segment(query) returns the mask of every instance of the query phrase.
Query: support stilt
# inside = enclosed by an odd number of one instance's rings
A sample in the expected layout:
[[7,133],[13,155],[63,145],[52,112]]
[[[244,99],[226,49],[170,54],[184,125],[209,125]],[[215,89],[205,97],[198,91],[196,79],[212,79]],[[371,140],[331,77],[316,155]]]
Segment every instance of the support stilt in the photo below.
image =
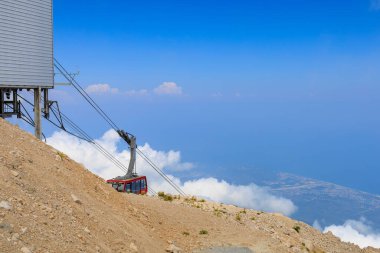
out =
[[0,89],[0,113],[1,117],[3,117],[4,109],[4,93],[2,89]]
[[36,138],[41,139],[42,139],[41,124],[41,108],[40,104],[41,100],[41,87],[39,87],[34,89],[34,114],[35,130],[35,134]]

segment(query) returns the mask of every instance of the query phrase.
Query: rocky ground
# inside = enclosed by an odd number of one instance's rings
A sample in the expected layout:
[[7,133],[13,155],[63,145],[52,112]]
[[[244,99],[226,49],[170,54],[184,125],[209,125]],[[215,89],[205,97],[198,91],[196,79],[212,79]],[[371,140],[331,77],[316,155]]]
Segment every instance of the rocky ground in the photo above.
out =
[[[352,244],[344,243],[330,233],[324,234],[305,224],[280,215],[244,209],[233,206],[210,202],[190,197],[185,198],[165,195],[158,197],[139,196],[119,193],[115,191],[101,179],[63,154],[0,118],[0,253],[21,252],[25,253],[34,252],[149,252],[222,252],[246,252],[250,250],[257,253],[302,252],[354,252],[380,252],[372,248],[362,249]],[[226,251],[228,247],[232,247],[230,251]]]

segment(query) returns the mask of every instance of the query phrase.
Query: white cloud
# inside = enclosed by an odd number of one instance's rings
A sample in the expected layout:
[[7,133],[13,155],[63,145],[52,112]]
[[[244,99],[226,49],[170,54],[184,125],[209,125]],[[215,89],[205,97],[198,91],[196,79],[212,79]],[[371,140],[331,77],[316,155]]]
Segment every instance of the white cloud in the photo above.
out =
[[111,87],[109,84],[92,84],[94,85],[90,85],[85,89],[87,93],[94,94],[99,93],[97,94],[106,93],[110,93],[114,94],[119,93],[119,90],[116,88]]
[[[203,178],[196,180],[183,182],[178,178],[168,175],[176,184],[181,186],[186,193],[192,195],[200,196],[211,200],[253,209],[274,212],[279,212],[289,216],[297,210],[296,206],[288,199],[277,197],[269,193],[267,189],[258,186],[254,184],[244,185],[234,185],[227,182],[218,180],[214,178]],[[82,163],[87,168],[96,174],[106,179],[121,175],[123,173],[118,168],[95,149],[93,145],[70,135],[64,132],[57,132],[47,139],[48,144],[65,153],[78,162]],[[148,143],[138,148],[145,154],[160,168],[167,173],[171,171],[188,170],[194,168],[194,164],[181,162],[181,155],[179,151],[171,151],[165,152],[152,149]],[[120,139],[115,131],[111,130],[103,135],[97,142],[110,152],[114,156],[128,167],[129,157],[129,150],[118,150],[117,146]],[[139,174],[146,175],[148,179],[149,186],[156,191],[174,192],[170,185],[159,176],[145,161],[138,157],[137,164]]]
[[182,93],[182,88],[179,86],[174,82],[165,82],[153,90],[154,92],[155,93],[159,95],[181,95]]
[[96,84],[90,85],[85,89],[87,93],[92,94],[123,94],[127,96],[143,96],[152,94],[161,95],[181,95],[183,94],[182,87],[178,86],[175,82],[163,82],[162,84],[155,88],[151,90],[146,89],[122,91],[117,88],[113,88],[108,84]]
[[176,171],[182,171],[189,170],[195,167],[194,164],[190,163],[182,163],[181,160],[181,155],[180,151],[172,151],[165,152],[161,151],[157,151],[151,148],[149,144],[145,144],[144,146],[140,147],[140,150],[152,160],[156,162],[155,163],[159,168],[163,168],[167,167],[169,170]]
[[322,232],[323,230],[323,229],[318,220],[315,220],[313,224],[313,227],[318,230]]
[[371,9],[374,10],[379,11],[380,9],[380,0],[371,0]]
[[[67,154],[76,161],[83,164],[90,170],[96,174],[106,179],[118,176],[122,171],[100,153],[92,144],[61,131],[54,133],[51,137],[47,139],[47,143]],[[165,168],[167,170],[175,170],[175,171],[192,169],[194,165],[190,163],[182,163],[181,160],[179,151],[170,151],[166,152],[153,150],[148,144],[138,147],[143,152],[161,168]],[[129,150],[118,151],[117,145],[120,139],[117,133],[112,130],[108,130],[101,138],[95,141],[98,143],[127,167],[129,162],[130,155]],[[138,156],[137,160],[137,164],[141,173],[149,172],[149,165],[142,159]]]
[[328,232],[332,232],[335,236],[339,237],[342,241],[346,242],[350,242],[355,244],[362,248],[370,246],[377,248],[380,248],[380,232],[375,232],[371,226],[365,218],[361,218],[358,220],[348,220],[342,225],[333,225],[326,227],[323,231],[324,233]]
[[230,184],[225,181],[220,181],[214,178],[204,178],[185,182],[183,188],[186,193],[193,195],[201,196],[217,202],[232,204],[242,207],[251,208],[271,212],[279,212],[288,215],[293,214],[297,209],[295,205],[288,199],[277,197],[271,194],[264,188],[256,185],[252,183],[248,185],[236,185]]

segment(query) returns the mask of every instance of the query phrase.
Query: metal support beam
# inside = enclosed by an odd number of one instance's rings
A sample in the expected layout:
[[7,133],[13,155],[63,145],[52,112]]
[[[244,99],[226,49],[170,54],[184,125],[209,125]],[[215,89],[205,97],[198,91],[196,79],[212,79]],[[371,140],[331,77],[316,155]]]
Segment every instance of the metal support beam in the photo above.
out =
[[0,115],[2,116],[4,112],[4,94],[3,89],[0,89]]
[[35,134],[36,138],[41,139],[42,139],[41,122],[41,108],[40,104],[41,100],[41,87],[39,87],[34,89],[34,114],[35,130]]
[[44,107],[43,111],[44,113],[44,117],[48,119],[49,119],[50,115],[49,106],[49,94],[48,96],[49,90],[46,88],[43,89],[44,99],[43,105]]
[[13,103],[13,113],[17,113],[18,106],[17,101],[17,94],[18,90],[16,89],[12,89]]

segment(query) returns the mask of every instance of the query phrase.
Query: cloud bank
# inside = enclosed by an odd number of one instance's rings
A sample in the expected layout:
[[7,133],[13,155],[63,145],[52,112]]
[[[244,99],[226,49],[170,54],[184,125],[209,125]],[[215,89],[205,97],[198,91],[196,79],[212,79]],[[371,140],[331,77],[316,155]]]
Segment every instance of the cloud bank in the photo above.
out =
[[342,241],[347,242],[353,243],[357,245],[362,248],[371,246],[375,248],[380,248],[380,232],[373,231],[374,230],[366,219],[362,217],[358,220],[348,220],[342,225],[333,225],[326,227],[323,231],[324,233],[328,232],[332,232],[335,236],[339,237]]
[[[228,204],[233,204],[238,206],[271,212],[278,212],[287,215],[293,214],[297,208],[291,200],[275,196],[269,193],[267,189],[258,186],[254,184],[244,185],[234,185],[225,181],[221,181],[215,178],[203,178],[195,180],[183,182],[178,178],[171,175],[167,175],[177,184],[180,185],[187,194],[203,197],[211,200]],[[61,131],[54,133],[51,137],[47,139],[48,144],[65,153],[75,160],[83,165],[94,173],[105,179],[113,178],[124,173],[95,149],[93,145]],[[181,162],[181,152],[171,150],[166,152],[154,150],[149,144],[145,144],[139,147],[142,152],[167,174],[176,171],[190,170],[196,166],[193,163]],[[147,176],[149,186],[156,191],[162,191],[175,193],[168,183],[161,178],[144,160],[138,157],[137,164],[139,174]],[[96,141],[106,149],[119,160],[127,166],[129,162],[129,150],[118,150],[119,137],[115,131],[111,130],[104,134],[101,138]]]
[[119,93],[119,90],[116,88],[111,87],[109,84],[94,84],[89,86],[85,89],[87,93],[92,94],[110,93],[114,94]]
[[177,83],[173,82],[163,82],[162,84],[155,88],[151,90],[146,89],[122,91],[117,88],[111,87],[111,85],[107,84],[96,84],[90,85],[85,89],[87,93],[92,94],[115,94],[131,96],[135,96],[156,95],[182,95],[183,93],[182,87],[180,87]]
[[280,198],[269,193],[266,188],[260,187],[254,184],[244,185],[236,185],[230,184],[225,181],[220,181],[214,178],[204,178],[196,180],[184,182],[183,188],[186,193],[192,195],[200,196],[217,202],[237,205],[238,206],[248,208],[252,208],[258,210],[262,210],[270,212],[279,212],[288,215],[293,214],[297,209],[290,199]]

